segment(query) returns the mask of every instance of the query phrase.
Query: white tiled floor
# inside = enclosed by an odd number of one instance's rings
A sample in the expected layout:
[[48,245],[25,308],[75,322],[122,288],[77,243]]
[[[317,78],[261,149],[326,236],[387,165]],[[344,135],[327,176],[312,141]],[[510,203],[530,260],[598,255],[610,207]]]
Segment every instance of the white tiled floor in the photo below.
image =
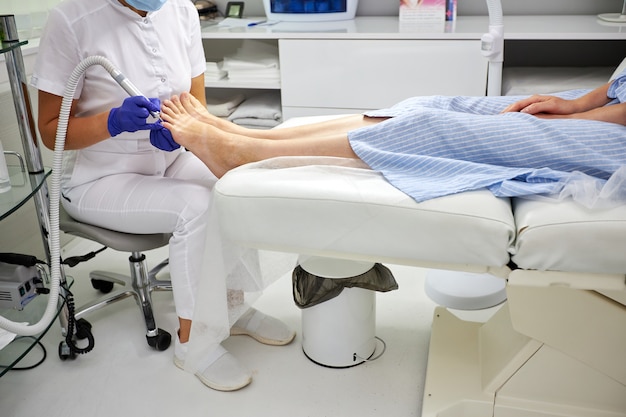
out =
[[[178,369],[172,363],[173,347],[163,352],[153,351],[145,342],[143,324],[135,301],[128,299],[88,316],[93,328],[96,349],[73,360],[61,361],[56,353],[62,336],[56,324],[43,340],[49,356],[36,370],[12,371],[0,379],[0,415],[8,417],[101,416],[246,416],[300,417],[309,416],[419,416],[425,371],[432,313],[435,305],[423,293],[425,270],[389,264],[401,288],[397,291],[377,294],[377,335],[388,345],[385,353],[377,360],[347,369],[331,369],[319,366],[308,360],[301,351],[300,312],[291,299],[291,276],[283,277],[267,290],[254,306],[283,320],[298,332],[297,340],[285,347],[264,346],[245,336],[231,337],[223,344],[253,371],[254,382],[243,390],[229,393],[217,392],[205,387],[192,375]],[[107,250],[92,260],[67,271],[77,281],[73,288],[79,305],[96,294],[85,277],[90,269],[113,269],[127,273],[127,254]],[[176,328],[176,320],[170,292],[153,293],[159,326],[171,332]],[[72,245],[66,256],[93,250],[92,245],[83,242]],[[148,253],[150,267],[165,257],[162,249]],[[28,360],[35,361],[40,353],[36,350]]]

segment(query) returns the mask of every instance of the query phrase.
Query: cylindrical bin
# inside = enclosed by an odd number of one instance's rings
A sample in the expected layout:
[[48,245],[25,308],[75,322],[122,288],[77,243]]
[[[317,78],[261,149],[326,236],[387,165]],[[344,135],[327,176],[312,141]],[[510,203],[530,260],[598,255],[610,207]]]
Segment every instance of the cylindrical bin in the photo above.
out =
[[354,366],[364,362],[374,354],[376,347],[375,331],[376,313],[375,291],[361,288],[344,288],[340,295],[317,305],[302,310],[302,345],[305,355],[314,362],[321,365],[336,368],[342,368]]

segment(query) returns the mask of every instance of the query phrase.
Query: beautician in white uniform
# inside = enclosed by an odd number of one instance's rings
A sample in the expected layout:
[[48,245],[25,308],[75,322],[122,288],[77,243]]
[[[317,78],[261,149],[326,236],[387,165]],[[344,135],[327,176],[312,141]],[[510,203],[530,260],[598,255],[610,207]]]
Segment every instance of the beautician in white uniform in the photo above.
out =
[[[48,22],[41,39],[37,63],[30,83],[39,90],[39,130],[46,146],[53,150],[60,108],[65,85],[76,65],[88,56],[105,56],[147,97],[130,97],[101,66],[90,66],[79,84],[74,98],[65,145],[66,151],[62,181],[62,203],[69,214],[78,220],[115,230],[133,233],[173,233],[169,246],[170,271],[176,310],[180,326],[175,342],[174,362],[179,368],[184,366],[199,280],[211,279],[202,273],[202,258],[212,256],[205,253],[205,243],[211,190],[217,178],[194,155],[176,146],[164,147],[164,136],[170,133],[148,116],[150,111],[159,111],[161,100],[187,91],[205,104],[204,76],[205,60],[197,12],[190,0],[66,0],[50,11]],[[251,381],[250,373],[220,345],[193,371],[200,380],[211,388],[228,391],[241,388]],[[282,323],[251,308],[233,326],[237,334],[246,334],[266,343],[275,345],[288,344],[295,334]],[[214,311],[215,322],[229,316],[225,311]],[[152,145],[160,144],[163,151]]]

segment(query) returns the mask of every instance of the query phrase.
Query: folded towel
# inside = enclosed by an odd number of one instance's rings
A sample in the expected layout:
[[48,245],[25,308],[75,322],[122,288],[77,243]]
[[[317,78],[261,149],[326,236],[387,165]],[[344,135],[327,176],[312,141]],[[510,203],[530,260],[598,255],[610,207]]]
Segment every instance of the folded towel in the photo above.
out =
[[255,40],[244,40],[241,47],[235,53],[225,57],[223,61],[223,69],[230,71],[234,69],[253,69],[272,68],[276,69],[279,67],[278,50],[277,45],[270,45],[261,41]]
[[271,82],[269,81],[278,82],[280,79],[280,73],[277,69],[275,70],[229,70],[228,75],[228,80],[235,82]]
[[214,81],[219,81],[227,76],[227,72],[223,68],[223,61],[218,62],[206,62],[206,67],[204,75],[205,81],[209,82]]
[[235,111],[227,118],[237,124],[241,121],[249,125],[254,121],[254,124],[273,127],[282,121],[282,115],[280,99],[280,95],[276,92],[270,91],[270,92],[259,94],[249,98],[239,105]]
[[226,117],[230,116],[241,103],[245,100],[245,96],[242,94],[237,94],[231,97],[222,99],[210,98],[206,98],[207,104],[207,110],[212,114],[219,117]]
[[223,68],[229,71],[235,69],[278,68],[278,57],[260,55],[259,53],[254,55],[248,55],[240,57],[225,57]]
[[238,118],[232,122],[240,126],[257,129],[270,129],[280,124],[282,122],[279,120],[264,119],[248,118]]

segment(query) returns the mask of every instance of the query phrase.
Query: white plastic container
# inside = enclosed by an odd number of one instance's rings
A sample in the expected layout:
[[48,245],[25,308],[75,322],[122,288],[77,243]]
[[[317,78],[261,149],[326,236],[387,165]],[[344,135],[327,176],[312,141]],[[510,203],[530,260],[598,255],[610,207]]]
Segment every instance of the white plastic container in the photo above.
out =
[[327,367],[340,368],[351,367],[362,363],[374,354],[376,347],[375,331],[376,313],[375,291],[359,288],[344,288],[340,295],[320,304],[302,310],[302,345],[305,355],[314,362]]

